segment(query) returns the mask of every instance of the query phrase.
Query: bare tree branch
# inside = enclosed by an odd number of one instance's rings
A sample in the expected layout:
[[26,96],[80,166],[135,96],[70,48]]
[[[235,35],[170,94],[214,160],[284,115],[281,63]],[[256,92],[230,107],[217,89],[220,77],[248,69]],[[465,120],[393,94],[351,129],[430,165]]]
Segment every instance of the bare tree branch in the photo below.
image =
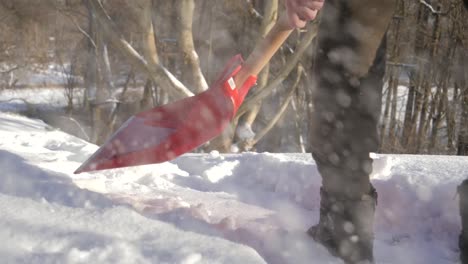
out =
[[294,68],[303,55],[306,50],[309,46],[316,35],[318,31],[318,19],[317,19],[309,25],[306,33],[300,43],[297,49],[294,53],[288,60],[286,64],[281,71],[276,79],[271,82],[263,89],[255,93],[251,96],[249,96],[239,109],[235,117],[239,117],[247,111],[256,105],[258,100],[261,100],[270,94],[273,90],[276,87],[287,77]]
[[88,39],[93,46],[94,48],[98,48],[97,47],[93,39],[76,21],[69,15],[65,13],[63,13],[73,24],[78,30],[79,31]]
[[175,99],[189,96],[193,96],[193,93],[188,89],[174,76],[164,67],[159,64],[154,65],[155,67],[150,67],[148,61],[144,58],[126,41],[122,35],[118,34],[115,26],[112,21],[107,15],[101,3],[97,0],[89,0],[93,7],[95,16],[102,27],[104,35],[108,38],[110,43],[116,47],[130,62],[134,67],[142,70],[148,74],[154,83],[159,84],[162,89],[163,89]]
[[392,62],[387,62],[386,64],[387,66],[396,67],[400,67],[404,68],[413,69],[417,67],[419,65],[406,63]]
[[20,67],[21,66],[17,65],[13,67],[8,69],[2,70],[4,69],[0,70],[0,74],[8,74],[20,68]]
[[86,132],[85,130],[77,120],[70,116],[60,116],[60,118],[68,119],[69,120],[73,123],[79,128],[81,132],[84,136],[87,141],[90,141],[90,137],[89,136]]
[[430,9],[430,11],[434,14],[442,14],[442,12],[437,10],[431,5],[424,0],[419,0],[419,2],[425,6]]
[[[278,13],[278,7],[279,5],[278,0],[270,0],[265,4],[264,11],[264,17],[263,17],[260,29],[260,38],[256,41],[261,41],[268,33],[274,25],[277,19]],[[251,126],[257,117],[262,104],[262,100],[258,100],[256,106],[252,107],[243,117],[244,121],[246,125]],[[255,90],[261,90],[267,85],[269,77],[270,68],[270,64],[268,62],[258,76],[257,83]]]
[[283,115],[293,97],[294,93],[300,82],[303,71],[303,67],[299,64],[297,67],[297,75],[296,79],[294,83],[290,88],[286,97],[286,98],[280,108],[276,114],[264,128],[258,133],[255,136],[252,143],[252,146],[258,143],[259,139],[260,140],[273,128]]
[[254,17],[259,20],[263,19],[263,17],[260,13],[260,12],[257,11],[253,5],[252,0],[245,0],[248,7],[248,12]]

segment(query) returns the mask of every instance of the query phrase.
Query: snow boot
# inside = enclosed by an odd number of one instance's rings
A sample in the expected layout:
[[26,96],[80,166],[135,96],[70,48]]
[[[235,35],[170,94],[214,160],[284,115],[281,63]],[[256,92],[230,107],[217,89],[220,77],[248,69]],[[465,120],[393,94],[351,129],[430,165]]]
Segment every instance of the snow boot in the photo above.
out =
[[468,264],[468,179],[462,182],[457,188],[459,199],[459,210],[461,219],[462,229],[458,240],[460,252],[460,259],[462,264]]
[[374,227],[374,215],[377,202],[377,191],[372,186],[370,193],[362,196],[361,199],[356,200],[340,198],[334,196],[327,192],[322,187],[320,191],[321,196],[320,213],[319,223],[308,230],[308,234],[317,242],[325,246],[332,255],[339,257],[347,264],[367,264],[374,263],[373,253]]

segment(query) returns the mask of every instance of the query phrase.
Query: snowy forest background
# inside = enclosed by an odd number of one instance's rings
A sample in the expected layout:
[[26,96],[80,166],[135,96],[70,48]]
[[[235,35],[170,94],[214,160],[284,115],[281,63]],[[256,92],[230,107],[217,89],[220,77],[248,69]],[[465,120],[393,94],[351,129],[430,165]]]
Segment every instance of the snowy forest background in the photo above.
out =
[[[24,104],[23,113],[29,116],[42,119],[49,124],[99,145],[130,116],[137,112],[203,91],[212,82],[229,58],[239,53],[246,58],[260,37],[271,27],[282,4],[275,0],[217,0],[135,0],[131,1],[115,0],[0,0],[0,95],[2,106]],[[468,155],[468,14],[460,0],[400,0],[388,32],[387,71],[383,97],[380,153],[391,153]],[[250,94],[232,126],[237,134],[229,136],[229,143],[215,138],[209,145],[203,146],[203,150],[217,149],[226,152],[234,150],[252,150],[274,152],[310,152],[307,148],[308,120],[313,107],[310,96],[312,76],[310,70],[316,25],[311,23],[307,28],[295,31],[259,78],[257,85]],[[64,106],[44,105],[25,100],[18,91],[29,89],[38,93],[45,88],[62,89],[69,104]]]

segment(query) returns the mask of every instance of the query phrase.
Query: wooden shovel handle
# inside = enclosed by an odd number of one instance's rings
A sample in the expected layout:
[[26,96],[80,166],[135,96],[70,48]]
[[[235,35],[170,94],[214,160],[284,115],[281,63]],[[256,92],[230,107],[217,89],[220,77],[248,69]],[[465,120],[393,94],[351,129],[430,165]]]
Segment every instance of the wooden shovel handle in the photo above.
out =
[[289,36],[293,30],[289,24],[287,14],[283,13],[277,20],[275,24],[265,37],[260,41],[257,44],[252,52],[248,57],[244,63],[241,69],[234,78],[237,87],[241,87],[246,80],[250,76],[257,76],[260,72],[270,60],[275,53],[282,45]]

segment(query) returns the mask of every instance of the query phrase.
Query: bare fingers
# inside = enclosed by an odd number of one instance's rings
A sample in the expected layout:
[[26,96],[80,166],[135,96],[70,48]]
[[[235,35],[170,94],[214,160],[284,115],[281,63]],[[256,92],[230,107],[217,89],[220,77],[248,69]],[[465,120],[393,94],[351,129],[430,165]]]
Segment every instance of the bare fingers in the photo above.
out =
[[289,22],[291,27],[300,28],[304,27],[308,21],[315,19],[317,12],[323,7],[324,0],[286,0],[286,6],[288,14]]

